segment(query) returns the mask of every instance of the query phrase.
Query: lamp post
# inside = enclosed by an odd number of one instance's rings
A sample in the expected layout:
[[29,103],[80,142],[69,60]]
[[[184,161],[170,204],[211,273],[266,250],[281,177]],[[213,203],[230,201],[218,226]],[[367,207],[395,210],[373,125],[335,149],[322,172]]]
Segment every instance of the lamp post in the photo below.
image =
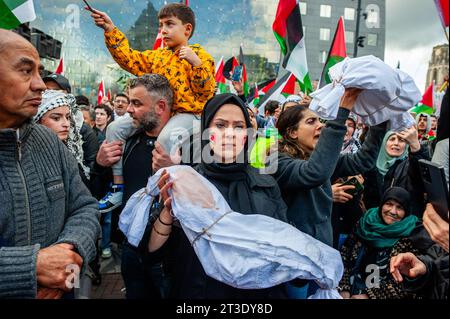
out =
[[361,0],[358,0],[357,11],[356,29],[355,33],[354,42],[354,52],[353,57],[357,57],[358,49],[358,44],[360,24],[361,12]]

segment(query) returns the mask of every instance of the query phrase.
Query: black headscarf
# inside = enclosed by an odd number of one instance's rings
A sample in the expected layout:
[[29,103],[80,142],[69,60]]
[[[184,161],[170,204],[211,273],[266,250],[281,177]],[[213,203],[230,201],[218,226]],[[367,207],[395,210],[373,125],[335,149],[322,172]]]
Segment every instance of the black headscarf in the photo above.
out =
[[[244,163],[232,163],[228,164],[216,163],[205,163],[203,156],[200,168],[208,180],[214,184],[225,198],[230,206],[233,210],[242,213],[255,213],[249,183],[249,171],[250,169],[248,161],[248,138],[243,150],[244,154]],[[202,113],[201,124],[202,138],[204,132],[209,128],[210,124],[218,110],[225,104],[232,104],[238,106],[243,112],[247,128],[251,128],[251,122],[246,107],[240,98],[233,94],[220,94],[215,96],[207,102]],[[202,152],[205,148],[209,148],[209,140],[202,140]]]
[[410,194],[404,188],[398,187],[392,187],[388,189],[387,189],[384,194],[382,198],[380,207],[379,211],[381,215],[382,210],[382,206],[390,199],[394,200],[400,204],[403,208],[405,212],[405,217],[409,216],[411,213]]

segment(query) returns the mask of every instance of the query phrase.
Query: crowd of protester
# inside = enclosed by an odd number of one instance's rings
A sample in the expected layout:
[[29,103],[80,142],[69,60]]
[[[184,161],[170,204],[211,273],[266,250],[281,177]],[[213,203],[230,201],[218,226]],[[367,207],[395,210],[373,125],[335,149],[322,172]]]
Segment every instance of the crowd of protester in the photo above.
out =
[[[105,43],[112,56],[120,66],[136,76],[129,81],[125,90],[97,105],[92,105],[86,96],[72,96],[70,80],[58,73],[41,78],[39,56],[31,44],[12,32],[0,29],[0,180],[0,298],[73,298],[73,289],[67,286],[66,265],[78,265],[80,273],[90,272],[93,284],[101,283],[100,260],[111,258],[113,241],[120,247],[121,271],[127,298],[262,298],[306,299],[320,287],[313,280],[297,279],[269,288],[247,290],[231,286],[207,276],[186,233],[172,213],[173,191],[177,183],[165,172],[159,180],[160,196],[150,207],[144,234],[136,246],[119,230],[120,214],[134,193],[146,187],[148,179],[159,170],[175,165],[189,165],[218,189],[232,210],[245,215],[261,214],[289,224],[315,239],[340,251],[344,268],[343,276],[337,288],[342,298],[363,299],[446,299],[448,292],[448,224],[428,202],[419,166],[419,159],[431,160],[445,167],[448,184],[448,89],[443,100],[440,115],[416,114],[417,125],[391,132],[386,122],[368,128],[351,111],[362,89],[346,88],[336,119],[325,121],[309,109],[310,96],[292,95],[282,102],[268,101],[262,114],[241,94],[242,83],[234,82],[237,94],[216,94],[213,58],[200,46],[187,44],[195,29],[195,16],[190,8],[180,4],[170,4],[158,13],[162,34],[168,48],[142,52],[131,49],[125,36],[104,12],[92,12],[95,23],[105,31]],[[277,168],[271,173],[264,172],[275,153]],[[206,146],[212,162],[202,153]]]

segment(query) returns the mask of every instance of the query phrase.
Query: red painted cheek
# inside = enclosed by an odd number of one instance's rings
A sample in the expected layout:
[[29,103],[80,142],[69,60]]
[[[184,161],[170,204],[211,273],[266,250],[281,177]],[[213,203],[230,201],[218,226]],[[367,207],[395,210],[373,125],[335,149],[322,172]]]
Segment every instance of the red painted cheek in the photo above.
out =
[[214,134],[210,136],[210,141],[215,142],[216,138],[215,134]]

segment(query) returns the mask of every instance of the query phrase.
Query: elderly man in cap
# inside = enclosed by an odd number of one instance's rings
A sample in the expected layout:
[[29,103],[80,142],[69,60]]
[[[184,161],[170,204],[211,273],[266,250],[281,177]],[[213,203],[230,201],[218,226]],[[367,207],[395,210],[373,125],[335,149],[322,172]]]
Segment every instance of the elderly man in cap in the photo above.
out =
[[65,293],[69,293],[77,285],[78,273],[93,257],[96,251],[96,242],[100,229],[98,219],[97,203],[81,180],[75,158],[53,132],[43,126],[30,123],[30,119],[35,115],[41,102],[41,96],[46,87],[40,76],[40,62],[38,52],[28,41],[13,32],[0,29],[0,110],[0,298],[61,298]]

